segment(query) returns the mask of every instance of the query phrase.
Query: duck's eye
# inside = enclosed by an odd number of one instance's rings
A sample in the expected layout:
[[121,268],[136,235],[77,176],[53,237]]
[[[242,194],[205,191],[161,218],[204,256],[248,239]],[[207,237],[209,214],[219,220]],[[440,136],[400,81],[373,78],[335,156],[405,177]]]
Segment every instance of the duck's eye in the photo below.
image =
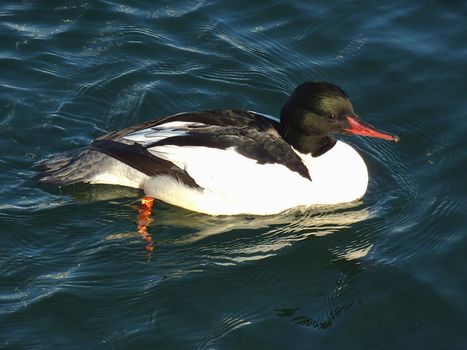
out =
[[330,114],[326,116],[326,119],[330,121],[334,121],[336,118],[337,117],[333,114]]

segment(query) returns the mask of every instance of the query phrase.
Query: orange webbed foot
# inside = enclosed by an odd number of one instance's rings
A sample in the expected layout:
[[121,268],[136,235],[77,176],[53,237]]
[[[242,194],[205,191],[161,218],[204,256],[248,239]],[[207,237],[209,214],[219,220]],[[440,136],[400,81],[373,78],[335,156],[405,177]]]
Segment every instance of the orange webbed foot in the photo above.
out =
[[141,205],[139,209],[137,229],[141,235],[143,239],[147,242],[145,249],[151,252],[154,250],[154,245],[152,237],[148,232],[147,228],[149,224],[152,220],[151,219],[152,209],[154,202],[154,198],[146,196],[141,199]]

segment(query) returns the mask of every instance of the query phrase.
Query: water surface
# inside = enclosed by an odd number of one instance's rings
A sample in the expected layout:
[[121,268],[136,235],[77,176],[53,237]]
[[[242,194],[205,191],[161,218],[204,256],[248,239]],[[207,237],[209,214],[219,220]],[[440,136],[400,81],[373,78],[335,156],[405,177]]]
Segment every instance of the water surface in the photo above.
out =
[[[335,5],[325,1],[211,1],[131,2],[70,0],[66,1],[3,1],[0,7],[0,302],[0,349],[88,348],[233,349],[344,349],[461,349],[467,346],[466,205],[467,168],[465,164],[467,48],[466,5],[461,1],[394,1],[387,5],[366,1],[345,1]],[[209,217],[157,202],[149,232],[156,248],[152,253],[144,249],[147,244],[136,231],[136,204],[142,192],[121,187],[80,185],[69,189],[43,189],[31,180],[33,163],[49,155],[82,146],[104,133],[177,112],[215,108],[241,108],[276,115],[294,86],[306,80],[327,80],[342,86],[351,96],[358,114],[373,125],[401,136],[399,145],[363,138],[345,138],[365,157],[370,173],[369,191],[362,201],[349,206],[264,217]]]

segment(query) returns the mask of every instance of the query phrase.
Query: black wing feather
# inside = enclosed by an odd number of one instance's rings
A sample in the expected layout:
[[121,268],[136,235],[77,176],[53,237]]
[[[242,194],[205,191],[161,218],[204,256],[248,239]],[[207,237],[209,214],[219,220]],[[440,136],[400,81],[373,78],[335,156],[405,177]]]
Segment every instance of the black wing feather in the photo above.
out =
[[168,175],[175,177],[181,182],[191,187],[200,187],[193,178],[189,176],[186,172],[169,161],[156,157],[140,145],[135,143],[131,145],[117,142],[112,140],[96,140],[90,145],[90,149],[96,151],[103,153],[116,159],[140,171],[149,176]]
[[[174,115],[154,121],[150,121],[102,136],[92,143],[103,141],[113,141],[118,144],[125,136],[140,130],[153,128],[171,122],[193,122],[205,124],[205,126],[191,126],[185,135],[169,137],[162,140],[147,144],[144,147],[140,146],[131,151],[137,154],[141,161],[148,156],[159,159],[146,150],[152,147],[167,145],[190,146],[203,146],[224,149],[234,147],[237,152],[262,164],[282,164],[291,170],[310,180],[311,180],[308,170],[299,156],[295,153],[290,145],[280,136],[278,123],[256,113],[240,110],[228,110],[212,110],[200,112],[192,112]],[[140,170],[131,159],[126,150],[122,159],[112,154],[106,153]],[[123,148],[127,149],[128,145],[123,144]],[[189,176],[183,170],[179,170]],[[123,151],[119,149],[117,153]]]

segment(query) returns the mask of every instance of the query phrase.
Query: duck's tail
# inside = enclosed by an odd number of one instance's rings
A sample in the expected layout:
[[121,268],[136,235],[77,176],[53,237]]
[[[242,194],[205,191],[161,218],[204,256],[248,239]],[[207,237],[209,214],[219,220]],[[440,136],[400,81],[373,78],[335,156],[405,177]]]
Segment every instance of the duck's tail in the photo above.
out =
[[57,186],[61,187],[81,182],[89,182],[96,173],[99,164],[103,162],[108,156],[102,153],[91,150],[88,146],[80,149],[73,150],[56,155],[42,161],[35,163],[34,167],[41,171],[33,178],[41,184]]

